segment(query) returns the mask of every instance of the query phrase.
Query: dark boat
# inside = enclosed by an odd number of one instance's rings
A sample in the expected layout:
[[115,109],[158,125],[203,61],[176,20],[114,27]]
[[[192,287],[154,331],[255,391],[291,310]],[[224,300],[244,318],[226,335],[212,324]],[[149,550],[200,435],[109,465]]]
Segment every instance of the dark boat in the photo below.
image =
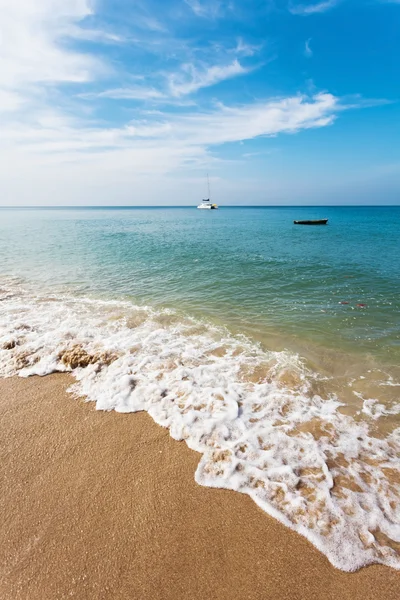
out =
[[303,225],[326,225],[328,221],[328,219],[323,219],[319,220],[304,220],[294,221],[294,224]]

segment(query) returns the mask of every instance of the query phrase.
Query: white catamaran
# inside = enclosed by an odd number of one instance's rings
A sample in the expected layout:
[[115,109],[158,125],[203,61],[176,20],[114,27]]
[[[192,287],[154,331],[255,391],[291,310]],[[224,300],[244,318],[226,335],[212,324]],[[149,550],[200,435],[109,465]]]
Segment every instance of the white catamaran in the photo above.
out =
[[210,188],[209,177],[207,173],[208,196],[209,197],[207,199],[203,199],[201,203],[196,207],[199,209],[218,209],[218,205],[214,203],[211,202],[211,197]]

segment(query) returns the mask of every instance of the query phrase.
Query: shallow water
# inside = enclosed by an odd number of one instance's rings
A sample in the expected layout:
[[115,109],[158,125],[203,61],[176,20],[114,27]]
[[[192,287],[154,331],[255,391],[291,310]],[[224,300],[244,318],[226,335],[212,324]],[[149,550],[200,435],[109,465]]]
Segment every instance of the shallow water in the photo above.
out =
[[[329,208],[235,209],[211,212],[182,209],[0,211],[0,374],[44,374],[58,370],[73,370],[78,381],[76,391],[97,402],[98,409],[128,411],[147,410],[156,421],[203,455],[195,478],[204,485],[232,488],[248,494],[265,510],[310,539],[337,566],[348,571],[375,561],[399,567],[400,523],[399,421],[400,405],[400,276],[397,235],[400,208]],[[293,218],[330,218],[328,227],[294,227]]]

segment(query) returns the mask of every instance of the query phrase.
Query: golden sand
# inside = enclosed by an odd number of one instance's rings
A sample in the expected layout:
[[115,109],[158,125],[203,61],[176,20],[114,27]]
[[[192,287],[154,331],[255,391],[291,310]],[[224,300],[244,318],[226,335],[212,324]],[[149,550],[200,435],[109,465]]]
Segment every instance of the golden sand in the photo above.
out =
[[398,600],[400,596],[400,573],[382,566],[369,567],[354,574],[345,574],[333,568],[325,557],[303,538],[283,526],[262,512],[249,497],[233,492],[203,488],[193,481],[199,455],[169,437],[168,432],[155,424],[147,414],[122,414],[97,412],[94,405],[72,399],[65,391],[71,380],[65,374],[41,378],[0,380],[0,387],[0,596],[1,600],[55,600],[68,598],[102,600],[313,600]]

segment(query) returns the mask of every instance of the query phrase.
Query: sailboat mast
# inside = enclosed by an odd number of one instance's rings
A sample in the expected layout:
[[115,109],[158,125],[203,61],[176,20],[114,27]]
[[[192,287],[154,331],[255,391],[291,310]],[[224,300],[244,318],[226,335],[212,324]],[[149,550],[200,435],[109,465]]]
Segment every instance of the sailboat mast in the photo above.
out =
[[208,193],[208,197],[210,201],[211,199],[210,188],[209,175],[207,172],[207,177]]

